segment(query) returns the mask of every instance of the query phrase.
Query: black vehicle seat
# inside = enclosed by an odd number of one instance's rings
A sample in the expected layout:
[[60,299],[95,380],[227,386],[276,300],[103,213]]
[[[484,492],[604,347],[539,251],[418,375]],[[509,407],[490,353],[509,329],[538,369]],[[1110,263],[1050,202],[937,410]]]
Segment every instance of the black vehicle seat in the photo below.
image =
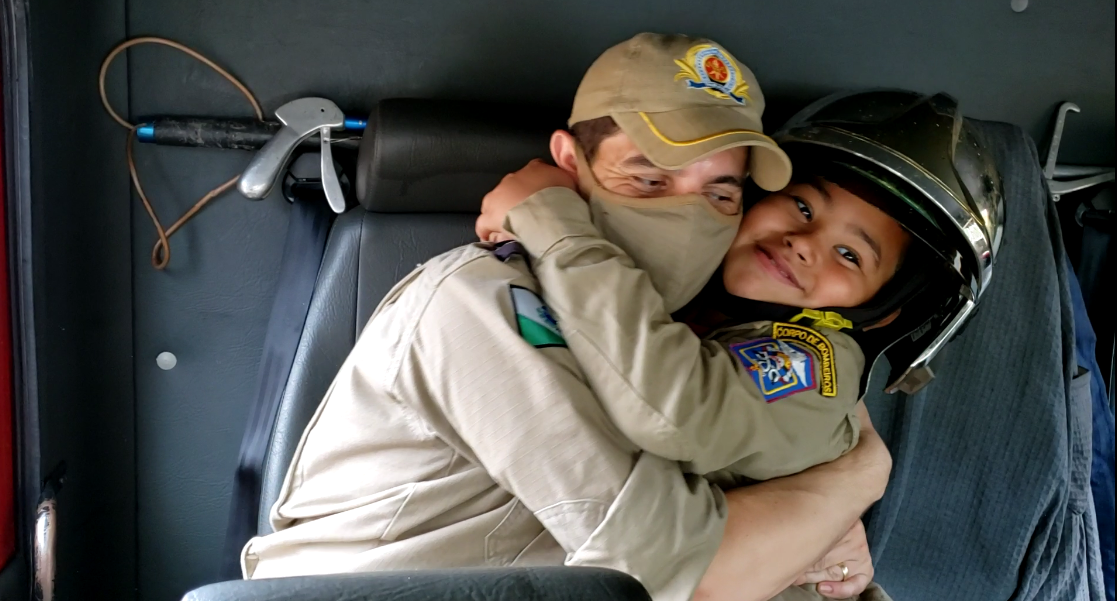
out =
[[[533,158],[547,158],[549,134],[563,123],[555,111],[530,107],[475,103],[399,99],[382,101],[372,113],[359,152],[356,193],[361,205],[340,216],[332,226],[308,314],[268,446],[258,516],[258,533],[272,533],[269,515],[303,431],[379,301],[395,283],[421,263],[442,252],[475,240],[474,223],[482,198],[506,174],[521,167]],[[186,594],[185,601],[287,600],[444,599],[496,600],[513,599],[563,600],[648,599],[643,587],[628,575],[609,570],[572,568],[512,568],[359,574],[226,582],[206,586]]]

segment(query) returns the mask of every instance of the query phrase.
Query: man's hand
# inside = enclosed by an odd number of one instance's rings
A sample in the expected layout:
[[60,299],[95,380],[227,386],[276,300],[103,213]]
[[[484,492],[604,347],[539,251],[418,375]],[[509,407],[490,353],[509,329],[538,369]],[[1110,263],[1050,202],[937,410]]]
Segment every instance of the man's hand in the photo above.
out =
[[[862,428],[858,444],[848,453],[832,462],[813,467],[797,474],[726,492],[728,517],[722,542],[694,597],[706,601],[760,601],[773,598],[811,569],[811,560],[834,550],[864,512],[884,494],[892,463],[888,450],[874,429],[863,403],[858,403],[857,412]],[[750,575],[749,587],[742,590],[740,577],[744,568]],[[847,563],[852,575],[857,568]]]
[[566,187],[577,191],[576,182],[570,173],[535,158],[519,171],[506,175],[498,185],[483,198],[481,212],[476,222],[475,231],[481,241],[497,242],[513,238],[503,227],[504,220],[509,210],[518,205],[532,195],[544,189],[554,187]]
[[[865,590],[872,580],[874,571],[863,524],[859,519],[849,531],[830,551],[795,582],[796,585],[817,583],[819,593],[828,598],[843,599],[857,596]],[[848,575],[843,578],[843,565],[848,569]]]

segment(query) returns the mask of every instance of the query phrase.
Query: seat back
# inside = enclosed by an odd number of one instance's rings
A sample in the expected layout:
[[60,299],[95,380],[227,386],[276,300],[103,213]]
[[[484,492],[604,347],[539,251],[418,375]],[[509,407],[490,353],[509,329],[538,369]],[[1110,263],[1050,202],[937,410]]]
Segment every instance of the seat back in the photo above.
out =
[[880,378],[870,383],[865,402],[893,454],[892,480],[882,500],[865,516],[869,546],[874,555],[875,579],[896,599],[1066,599],[1101,598],[1097,527],[1090,498],[1090,404],[1088,376],[1079,373],[1074,348],[1075,330],[1066,259],[1058,223],[1034,145],[1021,128],[1001,123],[970,121],[996,162],[1004,181],[1006,223],[1003,247],[980,311],[935,361],[935,380],[915,395],[884,395]]
[[333,225],[304,327],[270,440],[265,463],[258,519],[259,534],[272,533],[268,513],[278,497],[288,467],[303,432],[372,312],[389,289],[419,264],[443,252],[475,240],[474,221],[482,198],[505,174],[519,168],[534,158],[548,158],[549,133],[562,124],[555,111],[534,107],[440,101],[399,99],[382,101],[371,114],[358,158],[357,195],[360,205],[341,216]]

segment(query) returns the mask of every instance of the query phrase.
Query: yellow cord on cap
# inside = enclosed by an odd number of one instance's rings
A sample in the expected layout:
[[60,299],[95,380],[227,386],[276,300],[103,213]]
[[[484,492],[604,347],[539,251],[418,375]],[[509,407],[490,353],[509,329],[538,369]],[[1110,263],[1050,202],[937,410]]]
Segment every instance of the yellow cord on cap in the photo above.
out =
[[790,320],[793,324],[804,318],[812,320],[812,327],[822,327],[835,330],[850,329],[853,327],[853,323],[836,312],[826,311],[822,311],[811,309],[803,309],[801,312]]
[[205,64],[234,85],[247,99],[252,106],[257,119],[264,120],[263,111],[257,100],[244,84],[220,67],[196,51],[177,42],[161,37],[148,36],[127,40],[113,48],[101,64],[99,75],[99,90],[102,104],[111,117],[118,123],[129,130],[126,143],[126,157],[132,183],[146,211],[154,224],[158,239],[152,251],[151,260],[153,267],[158,270],[164,270],[170,261],[169,238],[191,219],[211,200],[233,187],[239,178],[239,174],[203,195],[193,206],[168,228],[164,228],[156,215],[153,207],[141,186],[132,151],[137,126],[124,119],[116,112],[108,101],[105,85],[107,71],[112,62],[120,53],[129,48],[140,44],[153,43],[167,46],[178,50]]
[[654,135],[663,142],[671,146],[682,147],[695,145],[710,141],[721,137],[745,133],[759,136],[776,146],[776,141],[760,132],[753,130],[732,130],[709,135],[698,139],[683,141],[676,141],[669,138],[662,133],[654,124],[645,112],[638,113]]

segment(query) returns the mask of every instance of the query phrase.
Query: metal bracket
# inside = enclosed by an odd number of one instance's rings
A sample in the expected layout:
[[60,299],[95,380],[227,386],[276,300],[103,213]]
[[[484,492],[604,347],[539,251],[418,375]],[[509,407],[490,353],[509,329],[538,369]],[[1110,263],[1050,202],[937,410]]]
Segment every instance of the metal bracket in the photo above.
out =
[[[1064,131],[1067,112],[1081,113],[1080,107],[1073,102],[1063,102],[1058,108],[1043,172],[1053,201],[1058,202],[1062,195],[1081,190],[1114,180],[1114,170],[1110,168],[1101,168],[1066,166],[1059,166],[1056,161]],[[1074,180],[1056,180],[1055,177],[1073,177],[1077,175],[1088,175]]]

